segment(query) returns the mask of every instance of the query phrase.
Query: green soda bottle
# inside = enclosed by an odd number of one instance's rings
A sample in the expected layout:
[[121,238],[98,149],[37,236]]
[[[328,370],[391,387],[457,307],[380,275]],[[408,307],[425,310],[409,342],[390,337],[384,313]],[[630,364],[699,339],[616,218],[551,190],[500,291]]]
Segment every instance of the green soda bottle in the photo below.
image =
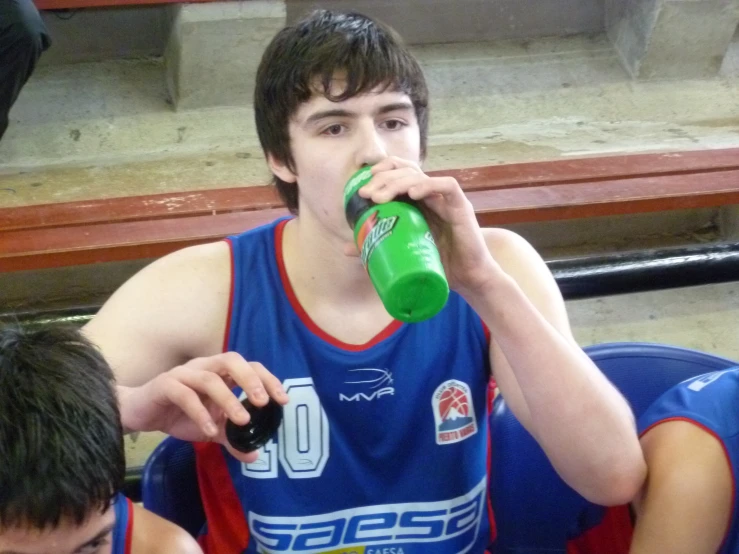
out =
[[361,260],[388,313],[396,319],[405,322],[417,322],[433,317],[445,306],[449,293],[449,288],[439,254],[425,218],[410,198],[397,198],[390,202],[378,205],[358,195],[358,190],[372,178],[371,167],[365,166],[350,178],[344,189],[344,204],[347,221],[354,232],[355,243],[360,252]]

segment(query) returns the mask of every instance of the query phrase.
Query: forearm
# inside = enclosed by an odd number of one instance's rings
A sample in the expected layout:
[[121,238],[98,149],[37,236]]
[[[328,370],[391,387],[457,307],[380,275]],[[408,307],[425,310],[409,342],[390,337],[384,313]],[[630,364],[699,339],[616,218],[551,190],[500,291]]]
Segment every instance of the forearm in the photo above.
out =
[[555,329],[535,307],[512,278],[499,270],[483,290],[465,297],[487,325],[506,362],[497,364],[493,369],[504,397],[511,396],[511,408],[540,444],[563,479],[589,499],[606,504],[627,502],[644,477],[645,468],[630,409],[622,397],[593,364],[589,358],[572,340]]

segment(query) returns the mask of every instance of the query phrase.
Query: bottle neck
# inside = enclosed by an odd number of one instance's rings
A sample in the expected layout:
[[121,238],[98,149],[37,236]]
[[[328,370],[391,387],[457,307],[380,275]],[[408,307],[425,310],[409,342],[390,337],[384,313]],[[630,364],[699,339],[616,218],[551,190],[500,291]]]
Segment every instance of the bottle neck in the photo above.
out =
[[[376,205],[375,203],[368,199],[359,196],[358,192],[355,192],[350,198],[345,207],[345,213],[347,221],[351,229],[354,230],[356,224],[366,212],[368,210]],[[392,201],[407,203],[415,206],[416,204],[409,196],[405,195],[396,198]]]

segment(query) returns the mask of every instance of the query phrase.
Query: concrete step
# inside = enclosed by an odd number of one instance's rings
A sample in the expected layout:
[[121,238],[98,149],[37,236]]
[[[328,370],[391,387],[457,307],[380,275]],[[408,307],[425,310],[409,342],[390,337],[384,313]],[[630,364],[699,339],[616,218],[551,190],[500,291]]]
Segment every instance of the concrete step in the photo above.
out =
[[[626,152],[730,147],[739,143],[739,46],[735,45],[725,62],[720,79],[635,83],[626,74],[604,36],[487,43],[417,46],[416,52],[428,76],[432,100],[430,164],[435,168]],[[41,67],[31,79],[11,113],[11,125],[0,146],[0,176],[70,166],[84,167],[206,157],[214,153],[237,153],[259,149],[250,106],[242,106],[174,111],[168,101],[161,58]],[[192,175],[199,182],[207,175]]]

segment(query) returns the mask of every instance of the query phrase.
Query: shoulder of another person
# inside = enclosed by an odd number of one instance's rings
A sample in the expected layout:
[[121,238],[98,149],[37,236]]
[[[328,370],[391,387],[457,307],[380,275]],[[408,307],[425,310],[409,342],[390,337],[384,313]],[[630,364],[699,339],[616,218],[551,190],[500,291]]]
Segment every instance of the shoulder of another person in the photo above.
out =
[[698,494],[731,486],[732,474],[722,440],[700,425],[683,420],[676,420],[662,423],[654,427],[642,436],[641,441],[649,469],[651,483],[667,478],[685,494]]
[[131,554],[202,554],[202,550],[193,537],[183,529],[138,505],[134,505],[133,512],[133,532],[131,548]]

